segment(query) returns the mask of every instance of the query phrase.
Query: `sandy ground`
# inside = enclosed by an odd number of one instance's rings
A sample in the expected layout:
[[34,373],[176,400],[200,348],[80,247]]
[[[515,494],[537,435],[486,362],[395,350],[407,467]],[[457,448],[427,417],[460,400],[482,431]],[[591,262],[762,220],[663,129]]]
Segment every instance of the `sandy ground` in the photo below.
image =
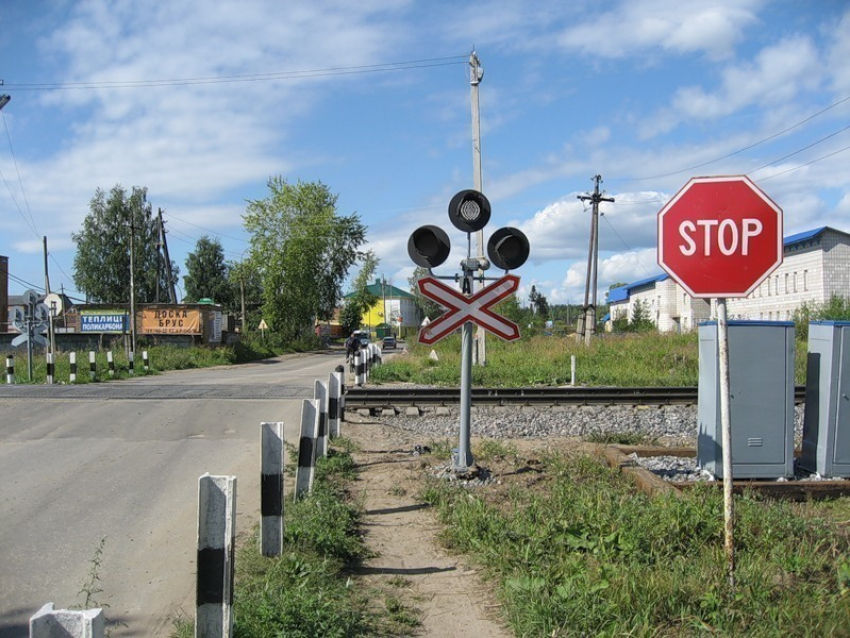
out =
[[513,635],[499,618],[499,607],[491,588],[461,557],[451,555],[440,546],[437,536],[441,528],[431,510],[417,499],[425,470],[422,457],[413,455],[414,445],[427,443],[411,434],[355,417],[343,424],[342,435],[355,441],[361,449],[353,455],[362,472],[353,489],[355,498],[363,499],[365,513],[364,524],[366,544],[376,555],[366,561],[358,576],[366,580],[366,584],[384,591],[396,592],[406,605],[417,610],[421,625],[413,631],[414,635],[447,638],[478,636],[505,638]]

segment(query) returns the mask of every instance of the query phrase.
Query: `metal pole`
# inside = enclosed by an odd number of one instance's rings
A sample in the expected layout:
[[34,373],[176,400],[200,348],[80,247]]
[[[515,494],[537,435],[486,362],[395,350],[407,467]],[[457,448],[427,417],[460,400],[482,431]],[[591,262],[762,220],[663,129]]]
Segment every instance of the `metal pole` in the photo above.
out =
[[[473,323],[467,320],[462,328],[461,390],[460,395],[460,428],[459,443],[457,454],[452,456],[453,471],[466,472],[473,464],[473,458],[471,452],[470,432],[471,408],[471,377],[473,342]],[[464,276],[467,282],[470,297],[472,293],[473,272],[464,268]]]
[[735,587],[734,521],[734,514],[732,493],[733,481],[733,471],[730,399],[730,384],[727,315],[726,300],[720,297],[717,301],[718,327],[718,341],[720,396],[720,409],[722,436],[723,491],[724,509],[724,547],[727,560],[727,565],[729,584],[731,588]]
[[[476,53],[473,49],[470,55],[470,75],[473,149],[473,186],[475,190],[483,193],[483,179],[481,153],[479,86],[483,76],[483,71]],[[486,331],[478,326],[476,340],[477,347],[474,352],[475,364],[486,365]],[[479,263],[484,259],[484,246],[483,229],[476,232],[476,246]],[[478,270],[479,277],[484,275],[483,270]]]

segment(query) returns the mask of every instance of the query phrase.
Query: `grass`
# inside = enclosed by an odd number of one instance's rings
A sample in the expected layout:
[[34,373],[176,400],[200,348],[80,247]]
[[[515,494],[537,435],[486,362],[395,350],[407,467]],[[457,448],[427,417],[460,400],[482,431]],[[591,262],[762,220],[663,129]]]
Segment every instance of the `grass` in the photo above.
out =
[[[263,557],[258,550],[258,530],[242,542],[237,554],[234,606],[234,635],[238,638],[313,638],[317,636],[336,638],[382,635],[389,636],[402,635],[418,623],[415,612],[406,607],[393,592],[380,593],[385,598],[381,606],[376,606],[372,600],[374,592],[361,591],[349,574],[368,553],[359,530],[361,507],[349,498],[348,487],[356,476],[356,467],[349,451],[354,445],[344,439],[337,439],[326,458],[318,459],[313,490],[309,496],[294,503],[287,500],[284,513],[285,528],[282,554],[277,557]],[[187,638],[193,635],[193,623],[185,618],[176,620],[171,638]]]
[[[565,386],[571,382],[571,357],[576,357],[576,381],[577,385],[634,387],[651,386],[697,386],[699,377],[698,333],[684,334],[644,333],[600,336],[589,347],[576,343],[575,338],[538,336],[524,337],[517,342],[509,343],[493,338],[487,340],[487,366],[472,366],[472,385],[487,387]],[[457,386],[460,382],[460,336],[453,335],[436,344],[437,362],[428,356],[432,349],[409,341],[410,355],[395,357],[373,371],[369,380],[374,383],[409,382],[442,386]],[[795,364],[796,384],[805,384],[806,343],[798,340]]]
[[434,480],[426,487],[422,498],[435,506],[444,525],[443,540],[450,549],[468,554],[486,571],[499,593],[505,617],[518,636],[838,636],[850,634],[850,539],[846,528],[789,504],[763,501],[749,495],[737,500],[737,588],[731,592],[727,585],[722,529],[722,495],[710,486],[698,487],[682,498],[646,496],[593,457],[550,454],[543,459],[545,487],[530,489],[518,484],[495,490],[471,491]]

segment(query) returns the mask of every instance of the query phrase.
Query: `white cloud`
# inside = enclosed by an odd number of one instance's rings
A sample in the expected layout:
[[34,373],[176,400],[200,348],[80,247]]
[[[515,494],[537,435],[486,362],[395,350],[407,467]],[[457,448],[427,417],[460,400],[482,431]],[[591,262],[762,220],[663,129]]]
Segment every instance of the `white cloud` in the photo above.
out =
[[613,58],[639,55],[656,49],[680,54],[703,53],[716,58],[730,55],[736,43],[742,40],[744,29],[757,22],[756,10],[763,4],[761,0],[717,0],[696,10],[694,4],[677,0],[623,0],[613,9],[564,30],[557,42],[563,47],[578,50],[587,56]]

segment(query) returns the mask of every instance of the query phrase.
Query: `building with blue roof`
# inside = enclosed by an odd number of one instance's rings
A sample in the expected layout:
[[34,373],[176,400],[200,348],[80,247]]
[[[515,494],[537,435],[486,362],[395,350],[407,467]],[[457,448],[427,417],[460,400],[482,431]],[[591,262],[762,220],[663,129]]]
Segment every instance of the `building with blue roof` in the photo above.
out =
[[[826,225],[785,237],[783,263],[766,278],[747,298],[727,299],[727,311],[730,319],[775,320],[792,320],[795,312],[803,304],[824,304],[834,295],[850,298],[850,234]],[[651,319],[661,331],[690,331],[702,321],[716,317],[715,300],[693,298],[677,283],[667,275],[663,274],[612,289],[608,297],[611,321],[632,316],[636,305],[641,303],[645,315]]]

